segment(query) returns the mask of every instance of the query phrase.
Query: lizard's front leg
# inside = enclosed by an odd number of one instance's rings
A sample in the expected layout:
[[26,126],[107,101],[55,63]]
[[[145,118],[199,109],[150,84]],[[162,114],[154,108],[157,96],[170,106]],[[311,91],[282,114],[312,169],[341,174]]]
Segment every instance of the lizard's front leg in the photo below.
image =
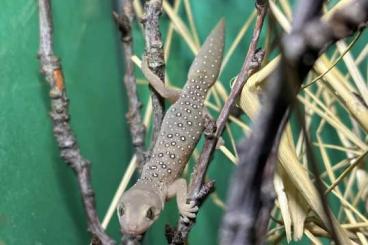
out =
[[176,180],[168,187],[168,195],[167,193],[168,198],[172,198],[176,195],[179,212],[184,218],[184,222],[189,222],[189,218],[195,218],[196,216],[196,212],[198,211],[198,207],[196,206],[194,201],[189,201],[191,202],[187,203],[187,184],[185,179],[181,178],[180,178]]

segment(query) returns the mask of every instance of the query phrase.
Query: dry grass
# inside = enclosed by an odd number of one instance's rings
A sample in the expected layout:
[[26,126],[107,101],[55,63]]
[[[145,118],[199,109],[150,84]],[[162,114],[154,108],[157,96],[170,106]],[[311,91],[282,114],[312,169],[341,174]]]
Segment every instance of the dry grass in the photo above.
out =
[[[346,40],[338,42],[332,55],[324,54],[316,63],[313,71],[305,82],[308,86],[304,87],[298,96],[298,101],[304,109],[308,132],[313,140],[313,148],[320,159],[320,175],[327,190],[325,194],[333,200],[333,205],[337,207],[335,225],[347,230],[349,236],[359,244],[368,244],[368,222],[366,206],[367,202],[368,182],[367,168],[364,164],[367,153],[368,109],[364,104],[368,102],[367,71],[359,70],[359,65],[367,60],[368,50],[367,43],[356,58],[351,52],[357,39],[363,37],[359,33],[348,45]],[[320,237],[328,236],[322,225],[328,222],[318,195],[305,153],[305,142],[302,133],[291,130],[292,125],[288,125],[283,136],[279,153],[279,166],[274,183],[277,197],[267,239],[274,242],[286,237],[288,241],[301,239],[305,235],[313,244],[322,244]],[[193,20],[190,2],[186,0],[176,0],[173,6],[164,1],[163,8],[171,22],[166,31],[165,50],[165,58],[170,56],[173,33],[175,32],[183,39],[193,53],[197,53],[200,46],[197,30]],[[265,79],[276,67],[279,57],[269,60],[261,70],[250,78],[238,103],[251,119],[261,105],[257,96],[263,91]],[[239,127],[245,134],[249,129],[247,123],[235,118],[231,118],[232,126],[226,128],[229,138],[219,150],[234,164],[238,162],[232,130]],[[271,1],[270,10],[281,27],[287,32],[290,28],[291,6],[289,0]],[[224,57],[222,71],[225,70],[234,52],[254,21],[255,12],[243,24]],[[107,226],[115,210],[117,199],[125,189],[134,171],[134,157],[133,157],[115,197],[111,204],[102,225]],[[219,80],[210,92],[214,102],[207,101],[207,106],[215,111],[219,111],[228,93]],[[347,2],[342,0],[332,7],[325,7],[324,18],[329,18],[332,12]],[[210,199],[222,209],[226,206],[215,192]],[[144,114],[146,127],[150,124],[152,109],[149,105]],[[334,143],[326,137],[326,132],[332,132],[338,136]],[[142,7],[137,0],[134,5],[138,16],[142,16]],[[336,161],[334,155],[337,151],[344,156],[343,160]],[[140,67],[140,59],[135,55],[132,60]],[[179,8],[184,8],[185,17],[178,15]]]

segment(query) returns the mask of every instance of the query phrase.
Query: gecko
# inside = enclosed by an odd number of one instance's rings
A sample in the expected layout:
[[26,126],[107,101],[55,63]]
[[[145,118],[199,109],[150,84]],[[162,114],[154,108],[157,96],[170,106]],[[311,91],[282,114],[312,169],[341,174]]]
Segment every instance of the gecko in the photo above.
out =
[[[207,38],[198,53],[189,69],[186,83],[181,91],[165,88],[164,84],[146,67],[142,69],[152,86],[162,95],[173,103],[168,109],[164,117],[156,143],[153,147],[151,157],[142,169],[141,175],[134,185],[122,195],[117,207],[118,218],[123,234],[135,236],[142,234],[154,223],[163,209],[166,201],[176,196],[178,209],[186,222],[195,217],[198,209],[194,201],[188,201],[186,180],[180,176],[200,138],[205,126],[205,111],[204,102],[209,89],[216,81],[221,67],[224,45],[224,22],[222,19],[212,31]],[[146,65],[142,59],[142,66]]]

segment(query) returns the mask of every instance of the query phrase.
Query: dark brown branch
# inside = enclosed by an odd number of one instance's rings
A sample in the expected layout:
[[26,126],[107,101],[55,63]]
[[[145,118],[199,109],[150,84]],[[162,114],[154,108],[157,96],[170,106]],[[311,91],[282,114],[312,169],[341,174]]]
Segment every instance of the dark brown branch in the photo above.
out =
[[276,195],[274,188],[274,177],[276,169],[276,165],[278,160],[278,153],[280,141],[285,127],[288,120],[288,112],[284,117],[282,122],[278,130],[276,138],[269,156],[266,162],[261,178],[262,182],[260,186],[256,186],[256,188],[260,188],[260,193],[259,198],[260,206],[258,207],[258,211],[253,212],[253,215],[258,214],[254,217],[255,222],[253,224],[255,232],[256,244],[263,244],[266,236],[267,230],[268,225],[272,210],[274,207],[274,202]]
[[[222,244],[254,244],[254,240],[244,235],[249,233],[248,227],[252,227],[253,212],[249,215],[247,205],[241,205],[250,202],[253,206],[258,203],[252,203],[252,194],[239,188],[246,179],[240,170],[253,163],[261,170],[269,157],[276,134],[288,109],[293,103],[304,79],[321,53],[332,43],[351,34],[366,25],[368,18],[368,0],[356,1],[333,15],[329,22],[324,22],[319,19],[320,10],[323,1],[316,0],[309,2],[310,0],[300,1],[300,6],[309,6],[309,8],[296,8],[305,14],[295,14],[295,29],[282,40],[282,58],[280,64],[270,78],[268,83],[270,87],[266,94],[267,103],[262,108],[252,127],[252,131],[246,143],[244,160],[236,172],[229,194],[228,209],[223,220],[222,235]],[[347,237],[339,237],[334,227],[326,201],[321,201],[324,205],[326,215],[330,220],[329,224],[324,224],[331,235],[336,244],[348,244]],[[261,135],[263,140],[256,140]],[[324,194],[320,191],[321,199]]]
[[90,162],[82,156],[76,139],[69,123],[68,100],[65,89],[61,67],[58,58],[54,55],[52,43],[52,32],[51,9],[49,0],[38,0],[39,10],[39,17],[40,37],[39,56],[41,71],[50,86],[50,97],[51,107],[50,116],[52,120],[54,135],[58,145],[61,157],[74,171],[77,176],[84,206],[87,217],[89,230],[93,236],[99,240],[103,245],[111,245],[115,243],[105,232],[102,228],[95,207],[95,197],[90,178]]
[[[149,69],[161,79],[161,81],[165,81],[165,64],[163,48],[163,43],[161,38],[161,34],[159,28],[159,18],[162,13],[162,0],[150,0],[145,2],[144,11],[144,15],[142,19],[142,22],[144,26],[145,48],[145,54],[147,61]],[[153,127],[152,146],[154,145],[158,136],[163,118],[164,114],[164,100],[150,85],[151,91],[152,102],[153,110]]]
[[126,115],[130,128],[133,146],[134,146],[137,159],[137,164],[139,169],[143,169],[142,168],[145,162],[145,150],[144,146],[145,142],[145,126],[143,125],[141,116],[140,112],[141,104],[138,98],[137,91],[136,79],[134,73],[134,64],[131,58],[133,54],[133,46],[132,25],[134,18],[134,11],[132,3],[132,0],[125,0],[121,9],[120,15],[114,12],[113,14],[116,22],[118,25],[121,35],[121,39],[124,51],[125,72],[124,79],[124,84],[127,92],[129,105],[129,110]]
[[[255,26],[252,38],[244,63],[231,91],[227,101],[225,103],[216,122],[214,134],[207,134],[202,152],[201,153],[198,162],[192,175],[192,180],[189,189],[189,195],[190,199],[195,201],[199,205],[207,197],[210,192],[208,192],[203,195],[206,184],[204,184],[204,179],[213,154],[215,150],[218,141],[223,132],[229,116],[244,85],[249,77],[260,65],[263,58],[264,52],[262,51],[257,52],[257,46],[267,9],[267,5],[263,4],[261,5],[257,4],[258,15]],[[191,219],[189,223],[185,223],[181,217],[176,230],[169,239],[172,242],[169,244],[184,244],[191,229],[195,221]],[[202,193],[200,201],[198,198],[198,194]]]
[[[286,114],[281,125],[275,124],[269,121],[270,117],[264,115],[272,115],[272,117],[282,117],[283,115],[271,110],[266,114],[262,114],[262,117],[254,124],[258,128],[252,128],[253,130],[249,136],[243,143],[239,144],[238,153],[239,151],[239,164],[235,172],[231,182],[231,188],[229,188],[229,196],[226,214],[225,214],[221,231],[221,244],[242,244],[246,245],[263,244],[271,211],[273,207],[275,195],[273,185],[273,181],[277,159],[278,146],[285,125],[287,121]],[[271,146],[271,151],[269,155],[263,154],[265,146],[266,150]],[[270,137],[270,132],[278,131],[276,138]],[[267,107],[274,109],[271,105]]]

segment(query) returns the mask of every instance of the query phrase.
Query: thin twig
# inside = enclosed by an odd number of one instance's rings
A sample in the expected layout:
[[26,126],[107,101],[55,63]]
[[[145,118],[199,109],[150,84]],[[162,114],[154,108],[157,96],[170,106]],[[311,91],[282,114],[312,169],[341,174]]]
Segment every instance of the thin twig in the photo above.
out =
[[[149,69],[156,75],[160,78],[161,81],[165,81],[165,65],[163,45],[159,28],[159,18],[162,13],[162,0],[150,0],[145,2],[144,10],[144,15],[141,20],[144,26],[145,54]],[[162,121],[164,116],[164,99],[153,89],[151,89],[152,102],[153,110],[153,127],[152,146],[154,145],[158,136],[161,126]]]
[[89,230],[94,237],[98,239],[101,244],[106,245],[116,244],[105,232],[102,228],[95,207],[95,197],[90,178],[90,162],[82,156],[76,139],[69,123],[68,100],[65,89],[61,67],[58,59],[53,53],[52,32],[51,9],[50,0],[38,0],[39,10],[40,41],[39,52],[39,56],[41,72],[50,86],[50,97],[51,107],[50,116],[52,120],[54,135],[58,145],[61,157],[74,171],[77,176],[84,206],[88,221]]
[[[267,4],[257,5],[258,14],[251,42],[244,63],[240,72],[238,75],[230,94],[221,111],[215,125],[210,124],[210,128],[206,127],[206,131],[212,127],[213,132],[207,132],[207,136],[205,140],[204,146],[192,176],[192,180],[189,187],[189,198],[195,201],[199,205],[210,193],[210,189],[208,189],[204,183],[204,178],[219,139],[222,134],[229,116],[244,85],[249,77],[260,65],[262,61],[264,53],[263,51],[257,52],[257,45],[267,10]],[[169,244],[184,244],[191,229],[195,221],[194,219],[187,223],[184,222],[183,218],[180,218],[175,232],[173,232],[167,238],[172,242]],[[198,198],[198,193],[202,193],[200,201]]]
[[[350,35],[355,31],[365,26],[368,19],[368,0],[356,1],[346,7],[335,13],[328,23],[324,22],[319,18],[323,1],[316,0],[311,3],[310,0],[300,1],[298,10],[305,13],[301,14],[295,13],[295,19],[301,18],[295,21],[294,28],[291,33],[283,38],[282,43],[282,59],[276,70],[269,79],[269,84],[270,88],[264,97],[266,98],[268,103],[263,106],[252,127],[252,132],[247,141],[247,156],[248,166],[253,160],[258,165],[264,165],[270,155],[271,149],[271,145],[275,138],[277,130],[282,123],[282,118],[293,103],[304,79],[312,67],[318,57],[329,45],[338,40]],[[249,233],[244,231],[243,227],[250,227],[247,223],[252,221],[245,211],[245,215],[239,215],[234,208],[240,203],[246,202],[245,198],[249,197],[249,193],[244,193],[236,186],[232,186],[228,205],[228,209],[223,222],[222,233],[222,244],[252,244],[253,241],[248,239],[243,235]],[[332,238],[337,244],[350,244],[348,237],[342,229],[338,231],[339,227],[334,225],[333,218],[327,206],[327,202],[323,200],[323,192],[319,190],[322,201],[325,211],[324,218],[329,220],[329,223],[324,223]],[[254,136],[266,132],[268,143],[261,145],[255,143]],[[244,175],[236,175],[236,177],[244,179]],[[238,170],[237,173],[242,172]]]
[[142,122],[141,114],[140,113],[141,103],[139,100],[137,93],[137,88],[136,79],[134,73],[134,64],[131,58],[133,54],[133,45],[132,26],[134,18],[134,11],[132,3],[132,0],[124,0],[123,5],[121,9],[120,15],[114,12],[113,15],[118,26],[121,34],[121,39],[124,51],[125,72],[124,79],[124,84],[127,92],[129,104],[129,110],[126,115],[130,128],[133,146],[134,146],[137,160],[138,169],[142,169],[145,162],[145,150],[144,146],[145,140],[145,127]]

